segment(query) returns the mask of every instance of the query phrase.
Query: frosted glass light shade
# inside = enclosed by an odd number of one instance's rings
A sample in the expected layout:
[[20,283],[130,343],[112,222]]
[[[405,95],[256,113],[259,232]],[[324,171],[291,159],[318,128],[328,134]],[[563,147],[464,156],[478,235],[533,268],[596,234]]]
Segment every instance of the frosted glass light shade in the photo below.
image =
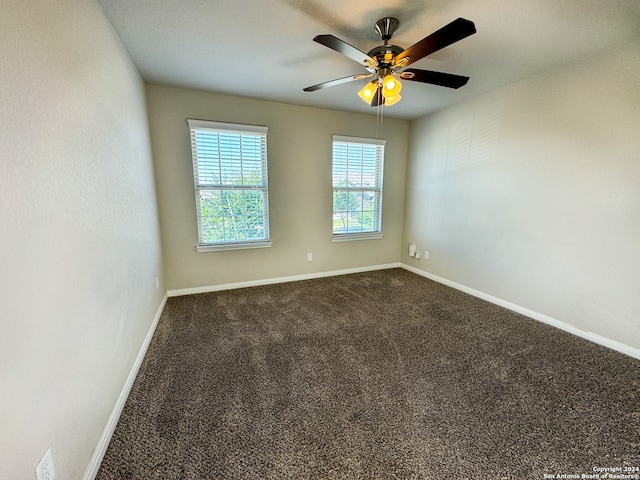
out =
[[375,81],[374,82],[370,82],[365,85],[358,93],[358,94],[366,103],[370,104],[373,97],[377,90],[377,85]]
[[398,79],[397,79],[391,75],[386,75],[383,80],[383,88],[382,90],[384,98],[388,100],[398,95],[400,91],[402,86]]

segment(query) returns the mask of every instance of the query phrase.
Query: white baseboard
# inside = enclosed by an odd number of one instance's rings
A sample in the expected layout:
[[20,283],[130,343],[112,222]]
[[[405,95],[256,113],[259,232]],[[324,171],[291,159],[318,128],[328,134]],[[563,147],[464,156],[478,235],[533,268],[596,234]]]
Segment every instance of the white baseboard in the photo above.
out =
[[640,359],[640,349],[635,348],[589,331],[583,330],[575,326],[521,306],[476,290],[405,264],[401,264],[402,268],[437,282],[459,290],[533,319],[557,328],[602,346],[609,348],[637,359]]
[[397,268],[401,267],[401,263],[396,263],[386,264],[331,271],[321,272],[265,279],[256,280],[241,282],[207,286],[172,290],[168,290],[168,296],[170,297],[234,289],[265,285],[312,279],[319,278],[371,271],[384,269]]
[[111,415],[91,458],[90,462],[84,475],[83,480],[94,480],[97,474],[124,407],[129,394],[151,341],[168,298],[168,294],[165,294],[157,310],[156,314],[125,383],[115,405]]

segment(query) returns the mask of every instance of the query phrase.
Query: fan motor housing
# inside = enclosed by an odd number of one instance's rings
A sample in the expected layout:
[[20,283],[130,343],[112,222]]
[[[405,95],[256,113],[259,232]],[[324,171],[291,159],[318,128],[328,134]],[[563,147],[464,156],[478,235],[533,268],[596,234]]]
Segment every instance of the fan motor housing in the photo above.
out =
[[[378,68],[391,67],[393,62],[393,58],[404,51],[404,48],[394,45],[380,45],[382,46],[375,47],[368,52],[368,56],[374,58],[378,63]],[[367,68],[370,72],[375,73],[376,69],[368,66]]]

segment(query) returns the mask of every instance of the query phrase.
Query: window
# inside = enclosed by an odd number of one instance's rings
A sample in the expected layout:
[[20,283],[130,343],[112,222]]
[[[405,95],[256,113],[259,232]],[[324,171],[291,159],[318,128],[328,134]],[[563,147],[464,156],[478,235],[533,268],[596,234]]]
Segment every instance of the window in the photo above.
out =
[[269,233],[266,141],[267,127],[222,123],[189,119],[193,165],[197,219],[199,238],[198,251],[222,250],[226,249],[267,247],[271,245]]
[[333,165],[332,172],[333,194],[333,241],[379,238],[382,236],[381,223],[384,146],[384,140],[349,137],[333,135]]

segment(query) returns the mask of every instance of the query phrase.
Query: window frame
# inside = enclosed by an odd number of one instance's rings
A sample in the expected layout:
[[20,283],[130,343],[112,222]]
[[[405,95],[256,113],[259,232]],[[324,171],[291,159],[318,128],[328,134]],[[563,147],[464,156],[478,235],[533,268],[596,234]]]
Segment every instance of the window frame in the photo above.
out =
[[[241,249],[266,248],[272,245],[269,226],[268,175],[267,152],[267,135],[268,127],[264,126],[250,125],[193,119],[186,119],[189,127],[196,209],[198,237],[197,251],[202,252]],[[261,180],[258,184],[248,185],[235,185],[226,183],[220,178],[219,183],[211,183],[201,182],[201,172],[200,163],[208,157],[203,155],[199,157],[196,139],[197,132],[203,131],[222,132],[241,135],[256,135],[260,137],[261,152],[260,150]],[[262,238],[250,239],[214,241],[205,241],[204,237],[201,199],[201,192],[220,192],[229,190],[248,191],[262,191],[262,223],[264,234]],[[223,159],[219,153],[218,160],[213,160],[219,162]],[[239,158],[240,168],[242,164],[242,157]]]
[[[332,135],[332,192],[332,242],[337,242],[359,240],[379,239],[383,237],[382,224],[383,192],[384,168],[384,151],[387,140],[360,137],[356,137],[340,135]],[[336,156],[336,144],[342,144],[362,146],[374,146],[376,159],[374,186],[365,186],[360,185],[352,187],[348,186],[338,186],[335,184]],[[369,192],[373,191],[375,196],[374,229],[365,231],[360,230],[358,231],[336,233],[334,219],[336,213],[334,201],[336,192],[358,193]],[[348,172],[348,151],[345,166]],[[363,175],[362,169],[360,174]]]

